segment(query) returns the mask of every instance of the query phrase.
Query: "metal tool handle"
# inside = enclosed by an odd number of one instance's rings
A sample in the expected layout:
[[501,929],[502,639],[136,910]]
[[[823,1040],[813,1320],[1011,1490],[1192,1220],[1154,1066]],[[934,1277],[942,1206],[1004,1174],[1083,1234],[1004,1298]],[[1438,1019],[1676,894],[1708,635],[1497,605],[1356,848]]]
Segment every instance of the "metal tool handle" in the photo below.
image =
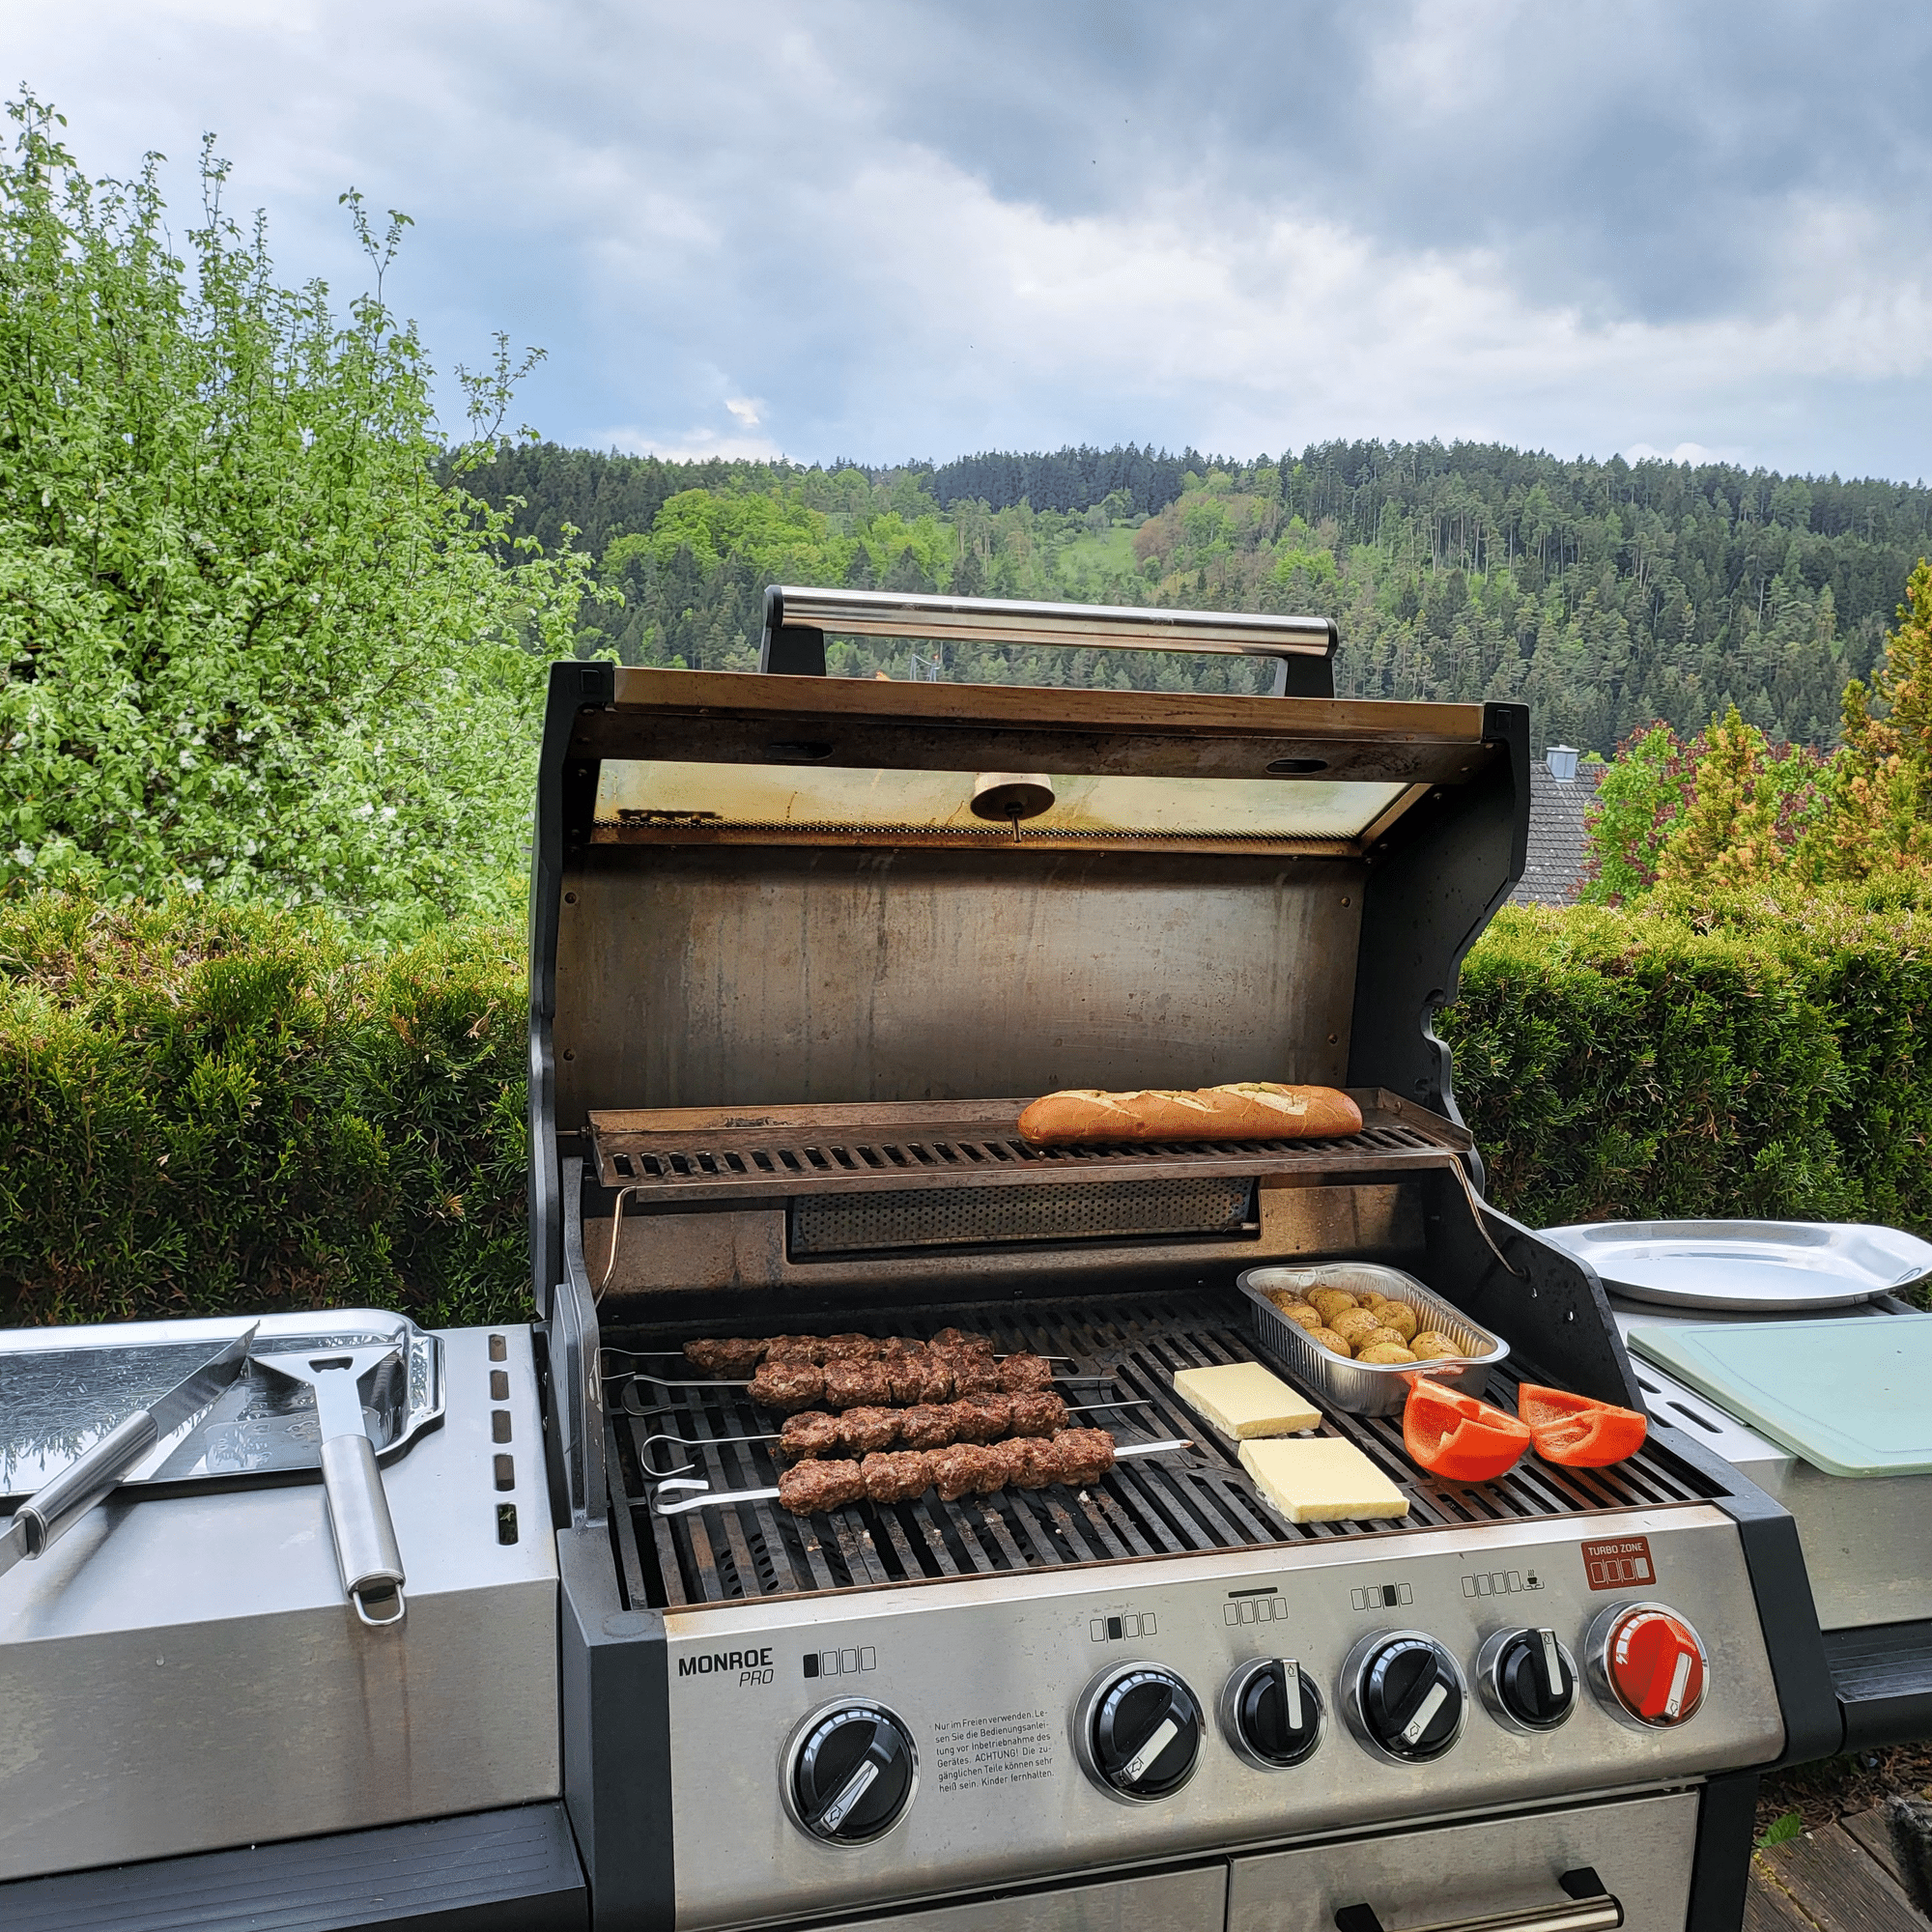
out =
[[918,638],[1087,648],[1100,645],[1169,652],[1264,657],[1278,661],[1277,696],[1295,684],[1297,696],[1332,696],[1332,660],[1337,644],[1337,628],[1327,617],[1215,612],[773,585],[767,589],[760,670],[795,674],[825,674],[824,633]]
[[403,1589],[407,1577],[373,1449],[365,1433],[330,1436],[322,1444],[321,1463],[336,1552],[346,1589],[361,1620],[373,1628],[401,1622],[407,1609]]
[[[1525,1908],[1475,1917],[1422,1928],[1424,1932],[1617,1932],[1626,1917],[1620,1900],[1606,1891],[1594,1869],[1585,1867],[1563,1873],[1557,1882],[1575,1903]],[[1371,1906],[1360,1904],[1337,1909],[1332,1918],[1338,1932],[1383,1932],[1382,1923]]]
[[23,1525],[27,1554],[40,1556],[97,1503],[111,1492],[125,1474],[158,1438],[156,1417],[145,1408],[128,1417],[87,1453],[42,1487],[16,1513]]

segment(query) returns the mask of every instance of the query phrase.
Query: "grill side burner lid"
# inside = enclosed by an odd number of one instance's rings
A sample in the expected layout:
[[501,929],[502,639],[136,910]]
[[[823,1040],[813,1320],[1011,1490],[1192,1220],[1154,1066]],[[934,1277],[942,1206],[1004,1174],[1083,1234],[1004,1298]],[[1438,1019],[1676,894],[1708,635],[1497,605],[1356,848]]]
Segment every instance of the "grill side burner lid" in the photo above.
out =
[[[1379,1090],[1457,1126],[1447,1058],[1429,1017],[1454,995],[1459,962],[1520,873],[1528,814],[1526,708],[704,673],[572,663],[552,668],[532,877],[531,1079],[533,1264],[540,1304],[562,1273],[561,1159],[592,1154],[592,1115],[829,1107],[862,1119],[862,1145],[900,1145],[872,1110],[927,1105],[967,1111],[1063,1087],[1188,1087],[1258,1077]],[[779,630],[866,631],[1230,652],[1277,657],[1289,691],[1321,682],[1333,644],[1328,621],[784,591],[775,608]],[[1029,816],[993,823],[973,810],[986,774],[1030,775]]]

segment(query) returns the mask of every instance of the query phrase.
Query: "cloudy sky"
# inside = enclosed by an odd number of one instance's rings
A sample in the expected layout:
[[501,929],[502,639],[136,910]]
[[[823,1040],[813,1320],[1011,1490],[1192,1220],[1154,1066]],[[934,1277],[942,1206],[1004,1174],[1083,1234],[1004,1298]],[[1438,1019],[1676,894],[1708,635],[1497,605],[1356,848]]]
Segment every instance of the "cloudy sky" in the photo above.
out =
[[235,164],[235,201],[267,208],[279,268],[350,292],[362,281],[336,199],[348,185],[416,221],[389,291],[444,363],[480,358],[495,328],[550,351],[518,412],[556,440],[644,451],[890,460],[1128,440],[1250,455],[1330,437],[1497,439],[1565,453],[1711,454],[1782,469],[1921,478],[1932,421],[1932,11],[1855,0],[1567,0],[1562,6],[1493,0],[0,0],[11,72],[68,114],[70,142],[92,172],[123,171],[159,148],[182,190],[203,128]]

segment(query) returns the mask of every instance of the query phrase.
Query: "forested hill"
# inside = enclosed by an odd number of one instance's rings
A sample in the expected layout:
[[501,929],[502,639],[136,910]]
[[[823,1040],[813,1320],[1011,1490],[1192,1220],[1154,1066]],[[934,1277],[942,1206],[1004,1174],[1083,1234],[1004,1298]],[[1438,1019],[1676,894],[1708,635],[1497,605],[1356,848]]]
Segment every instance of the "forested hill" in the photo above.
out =
[[[586,610],[584,649],[613,645],[627,661],[748,669],[754,662],[763,584],[779,580],[1176,607],[1314,611],[1337,617],[1343,639],[1337,690],[1369,696],[1527,699],[1537,745],[1564,740],[1607,753],[1629,731],[1661,717],[1688,734],[1731,701],[1772,737],[1817,744],[1833,740],[1846,678],[1868,673],[1915,560],[1932,549],[1932,489],[1885,482],[1786,477],[1730,467],[1561,460],[1492,445],[1332,443],[1253,463],[1133,448],[981,455],[885,470],[632,458],[543,445],[506,450],[468,485],[494,503],[523,497],[516,527],[551,546],[573,525],[624,605]],[[855,640],[834,646],[837,670],[1017,680],[1249,689],[1259,670],[1240,660],[1163,660],[1128,653],[1005,652]]]

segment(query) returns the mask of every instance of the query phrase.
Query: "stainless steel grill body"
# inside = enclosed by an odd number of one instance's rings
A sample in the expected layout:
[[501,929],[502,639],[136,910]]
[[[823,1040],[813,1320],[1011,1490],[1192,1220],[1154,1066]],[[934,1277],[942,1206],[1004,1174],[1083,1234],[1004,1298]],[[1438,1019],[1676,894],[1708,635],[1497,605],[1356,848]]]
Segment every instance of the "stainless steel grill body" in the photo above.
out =
[[[1357,1258],[1406,1267],[1512,1350],[1491,1395],[1522,1373],[1625,1404],[1638,1395],[1596,1277],[1490,1208],[1431,1017],[1523,863],[1527,726],[1520,707],[1340,703],[1323,695],[1320,622],[1197,633],[1241,650],[1279,647],[1291,697],[1229,698],[555,668],[539,802],[532,955],[533,1269],[550,1349],[552,1458],[571,1520],[559,1534],[566,1788],[601,1924],[717,1928],[846,1918],[928,1932],[1011,1928],[1325,1926],[1348,1904],[1499,1931],[1583,1932],[1609,1922],[1583,1878],[1615,1883],[1629,1925],[1733,1932],[1748,1850],[1748,1768],[1836,1742],[1789,1518],[1674,1430],[1618,1471],[1567,1473],[1537,1463],[1475,1490],[1430,1482],[1401,1456],[1399,1417],[1327,1416],[1409,1493],[1403,1523],[1289,1525],[1171,1395],[1177,1367],[1262,1356],[1234,1280],[1263,1262]],[[1090,1487],[789,1517],[757,1502],[664,1519],[652,1510],[654,1457],[675,1452],[715,1487],[766,1487],[776,1468],[742,1394],[631,1381],[688,1335],[844,1328],[925,1334],[957,1320],[1150,1403],[1119,1434],[1196,1435],[1193,1453],[1122,1465]],[[1528,1736],[1472,1702],[1459,1744],[1426,1768],[1365,1749],[1343,1721],[1345,1659],[1377,1628],[1426,1629],[1470,1677],[1488,1639],[1513,1623],[1548,1629],[1580,1659],[1612,1573],[1583,1546],[1645,1547],[1645,1599],[1667,1597],[1704,1634],[1713,1689],[1689,1723],[1649,1733],[1586,1701],[1556,1729]],[[1231,1670],[1266,1656],[1299,1659],[1327,1711],[1325,1739],[1300,1770],[1264,1773],[1209,1723],[1193,1775],[1169,1799],[1123,1803],[1080,1769],[1097,1673],[1132,1662],[1178,1673],[1211,1712]],[[1348,1085],[1365,1131],[1326,1142],[1038,1150],[1017,1138],[1018,1099],[1062,1087],[1189,1087],[1254,1077]],[[784,1784],[814,1720],[845,1698],[895,1712],[917,1772],[901,1820],[865,1846],[822,1843]],[[774,593],[765,663],[811,673],[839,622],[957,634],[972,608],[892,598],[890,611]],[[982,775],[1033,774],[1037,815],[1001,830],[969,810]],[[1468,1912],[1420,1910],[1432,1866],[1468,1884]],[[1065,636],[1065,609],[1048,624],[1005,611],[987,634]]]
[[412,1576],[409,1618],[391,1632],[367,1632],[345,1601],[319,1480],[108,1499],[40,1561],[14,1567],[0,1593],[0,1881],[536,1803],[558,1793],[555,1556],[548,1526],[537,1390],[527,1329],[442,1331],[446,1415],[384,1468],[385,1492]]
[[[888,1903],[926,1876],[951,1892],[1352,1830],[1489,1813],[1584,1792],[1664,1786],[1778,1755],[1784,1737],[1761,1639],[1731,1608],[1750,1588],[1732,1524],[1713,1508],[1619,1514],[1592,1522],[1589,1533],[1647,1535],[1662,1589],[1715,1641],[1713,1704],[1680,1733],[1641,1733],[1589,1705],[1552,1737],[1528,1739],[1476,1718],[1448,1760],[1398,1768],[1354,1746],[1336,1718],[1321,1749],[1298,1771],[1262,1772],[1211,1736],[1195,1777],[1168,1802],[1125,1808],[1075,1771],[1068,1716],[1079,1693],[1102,1669],[1143,1660],[1164,1664],[1210,1699],[1236,1665],[1254,1657],[1293,1656],[1330,1697],[1350,1645],[1377,1629],[1423,1627],[1468,1659],[1491,1632],[1519,1621],[1553,1625],[1577,1646],[1596,1608],[1573,1529],[1558,1538],[1541,1521],[1492,1524],[1372,1542],[1366,1556],[1350,1537],[1200,1559],[937,1584],[916,1593],[882,1592],[797,1602],[760,1616],[757,1642],[773,1654],[771,1666],[699,1672],[696,1662],[745,1645],[742,1613],[687,1609],[668,1616],[678,1923],[715,1928]],[[773,1774],[799,1720],[842,1694],[879,1699],[904,1718],[922,1751],[921,1791],[890,1842],[856,1850],[812,1844],[769,1802]],[[1465,1582],[1508,1575],[1536,1578],[1537,1589],[1472,1597]],[[807,1659],[854,1658],[864,1668],[805,1678]],[[1400,1608],[1359,1606],[1366,1588],[1404,1592]],[[731,1860],[714,1856],[720,1818],[733,1820]],[[1265,1622],[1226,1620],[1245,1607],[1274,1611]],[[1136,1633],[1110,1639],[1108,1619]]]

